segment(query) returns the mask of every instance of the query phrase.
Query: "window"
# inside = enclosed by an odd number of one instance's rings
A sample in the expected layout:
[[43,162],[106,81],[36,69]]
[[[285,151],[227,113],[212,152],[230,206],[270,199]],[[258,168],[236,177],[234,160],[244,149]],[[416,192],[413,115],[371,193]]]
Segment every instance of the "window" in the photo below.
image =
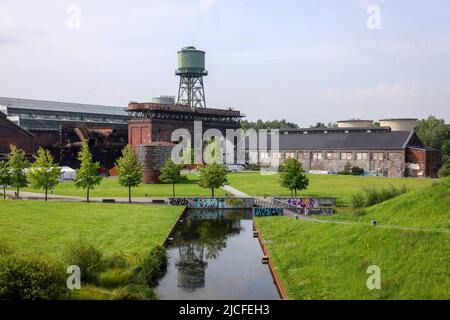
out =
[[359,160],[366,160],[368,159],[368,155],[367,153],[363,153],[359,152],[357,153],[356,154],[356,159]]
[[375,160],[383,160],[384,156],[384,154],[382,153],[376,152],[372,154],[372,159]]
[[268,159],[269,157],[269,153],[265,152],[261,152],[260,154],[260,158],[263,159]]
[[321,160],[322,158],[322,153],[320,152],[314,152],[313,155],[313,159],[316,160]]
[[272,159],[281,159],[281,153],[279,152],[272,152]]
[[307,152],[299,152],[298,155],[298,159],[302,160],[303,159],[308,159],[309,157],[309,153]]
[[353,156],[354,155],[350,152],[342,152],[341,155],[341,160],[352,160]]
[[337,153],[333,152],[327,152],[326,155],[326,159],[329,160],[336,160],[337,158]]
[[293,152],[285,152],[284,157],[285,155],[285,159],[294,158],[295,158],[295,153]]
[[388,156],[390,160],[400,160],[402,158],[402,154],[397,152],[392,152],[388,153]]

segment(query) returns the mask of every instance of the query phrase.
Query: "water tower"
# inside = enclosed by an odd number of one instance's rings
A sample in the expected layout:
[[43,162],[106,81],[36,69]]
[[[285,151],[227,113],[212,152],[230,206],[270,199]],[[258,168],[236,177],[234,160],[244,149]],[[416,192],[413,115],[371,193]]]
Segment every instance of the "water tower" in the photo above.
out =
[[192,46],[188,46],[181,49],[178,53],[178,68],[175,73],[180,79],[178,98],[177,103],[180,104],[188,105],[192,108],[197,107],[206,107],[205,93],[204,91],[203,76],[207,76],[208,72],[205,68],[205,52],[197,49]]

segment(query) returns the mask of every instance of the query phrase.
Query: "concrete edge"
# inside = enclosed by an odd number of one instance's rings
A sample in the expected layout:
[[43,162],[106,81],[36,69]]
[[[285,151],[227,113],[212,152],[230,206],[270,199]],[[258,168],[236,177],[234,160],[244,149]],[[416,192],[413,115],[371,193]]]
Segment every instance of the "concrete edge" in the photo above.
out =
[[282,300],[289,300],[288,294],[287,293],[275,269],[272,259],[269,254],[267,247],[266,247],[262,236],[257,224],[253,218],[253,230],[258,232],[258,239],[261,247],[264,254],[265,255],[269,256],[269,269],[274,280],[274,282],[277,288],[277,290]]
[[172,237],[175,233],[176,229],[177,228],[179,224],[179,220],[184,220],[184,219],[188,213],[188,208],[189,207],[185,206],[180,215],[174,224],[163,242],[162,246],[165,248],[167,248],[168,244],[168,239]]

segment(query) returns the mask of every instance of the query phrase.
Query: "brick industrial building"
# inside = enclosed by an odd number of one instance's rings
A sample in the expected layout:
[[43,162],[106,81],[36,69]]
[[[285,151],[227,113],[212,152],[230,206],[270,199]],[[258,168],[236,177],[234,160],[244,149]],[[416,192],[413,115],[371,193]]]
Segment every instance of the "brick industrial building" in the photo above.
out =
[[57,161],[62,164],[77,167],[76,155],[82,143],[86,141],[90,146],[96,161],[100,161],[102,165],[108,168],[114,167],[114,162],[121,149],[127,144],[128,116],[123,108],[108,106],[25,99],[0,97],[0,128],[1,132],[0,149],[0,156],[8,150],[10,144],[16,144],[30,154],[35,152],[40,146],[52,151]]
[[248,150],[248,161],[257,162],[264,166],[269,164],[272,159],[279,159],[281,163],[288,158],[298,158],[307,172],[313,171],[335,173],[342,171],[347,163],[362,168],[366,173],[394,177],[436,177],[440,164],[440,154],[438,150],[424,146],[410,125],[406,127],[401,123],[412,119],[391,119],[393,129],[389,126],[378,127],[366,126],[372,123],[355,123],[358,121],[346,121],[352,125],[344,125],[339,128],[299,129],[291,129],[279,130],[279,151],[270,151],[270,143],[267,152],[262,152],[255,150]]

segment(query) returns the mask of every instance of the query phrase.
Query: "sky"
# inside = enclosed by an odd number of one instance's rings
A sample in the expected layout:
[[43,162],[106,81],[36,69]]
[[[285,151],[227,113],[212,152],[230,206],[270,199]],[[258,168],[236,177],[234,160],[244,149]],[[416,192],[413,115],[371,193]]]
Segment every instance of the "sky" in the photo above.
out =
[[71,0],[50,1],[0,0],[0,96],[98,104],[126,107],[129,101],[145,102],[158,95],[177,95],[179,81],[175,75],[177,51],[184,46],[193,45],[206,52],[206,64],[209,74],[205,81],[207,107],[233,107],[242,111],[251,120],[286,119],[302,126],[354,118],[375,120],[394,117],[423,118],[431,114],[450,122],[450,0],[312,0],[308,1],[268,0]]

